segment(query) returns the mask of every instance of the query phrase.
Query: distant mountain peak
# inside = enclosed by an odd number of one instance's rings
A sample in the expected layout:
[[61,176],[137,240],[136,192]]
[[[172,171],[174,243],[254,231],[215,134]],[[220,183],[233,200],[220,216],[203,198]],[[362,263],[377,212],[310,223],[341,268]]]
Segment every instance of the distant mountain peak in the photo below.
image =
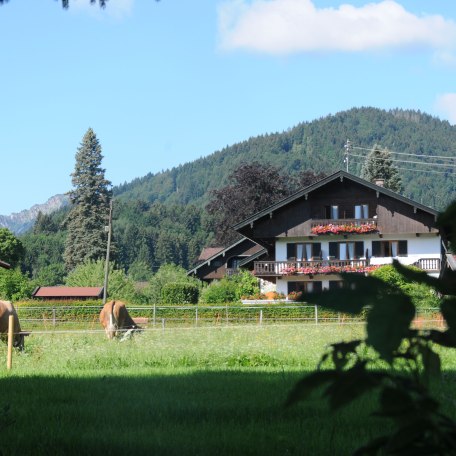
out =
[[63,194],[60,194],[50,197],[44,204],[35,204],[29,209],[23,210],[17,213],[13,213],[9,215],[0,215],[0,227],[5,227],[7,228],[16,234],[22,234],[33,226],[39,212],[45,214],[49,214],[66,206],[69,202],[68,196]]

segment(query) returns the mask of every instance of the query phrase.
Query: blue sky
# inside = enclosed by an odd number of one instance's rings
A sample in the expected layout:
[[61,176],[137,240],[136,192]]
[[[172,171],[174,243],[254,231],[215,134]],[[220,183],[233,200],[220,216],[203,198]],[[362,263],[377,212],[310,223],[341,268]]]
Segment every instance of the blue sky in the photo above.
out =
[[372,106],[385,109],[400,108],[420,110],[456,124],[456,2],[445,0],[348,1],[318,0],[160,0],[110,0],[105,10],[89,4],[89,0],[70,0],[70,10],[63,10],[58,0],[11,0],[0,8],[0,65],[2,83],[0,87],[0,129],[1,179],[0,214],[7,215],[46,201],[50,196],[70,190],[76,150],[86,130],[93,127],[102,145],[107,178],[115,185],[190,161],[256,135],[285,130],[303,121],[309,121],[353,107]]

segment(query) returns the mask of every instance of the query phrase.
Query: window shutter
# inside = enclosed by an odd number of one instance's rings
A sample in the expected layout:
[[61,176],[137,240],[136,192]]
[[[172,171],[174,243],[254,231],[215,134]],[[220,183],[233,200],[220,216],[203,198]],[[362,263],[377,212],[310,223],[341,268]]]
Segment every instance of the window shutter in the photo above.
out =
[[296,255],[296,245],[293,243],[287,243],[287,259],[294,258]]
[[402,240],[398,241],[398,255],[401,256],[407,256],[408,253],[407,248],[407,240]]
[[359,241],[355,242],[355,258],[359,258],[363,256],[364,252],[364,242],[362,241]]
[[336,258],[338,257],[338,243],[336,242],[329,242],[329,256],[332,256]]
[[321,243],[317,242],[312,244],[312,256],[315,257],[321,257]]
[[381,252],[380,246],[380,242],[382,241],[372,241],[372,256],[377,257],[381,256],[380,255],[380,250]]
[[317,281],[313,282],[313,292],[322,292],[322,282],[320,281]]
[[296,291],[296,282],[288,282],[288,294],[292,292]]

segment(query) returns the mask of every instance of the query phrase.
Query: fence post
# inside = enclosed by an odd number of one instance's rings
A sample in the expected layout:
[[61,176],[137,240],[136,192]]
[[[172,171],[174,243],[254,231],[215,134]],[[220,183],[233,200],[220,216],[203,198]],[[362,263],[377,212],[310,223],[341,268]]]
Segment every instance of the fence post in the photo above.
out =
[[313,306],[315,307],[315,323],[317,326],[318,322],[318,307],[317,305]]
[[12,367],[12,350],[13,346],[14,326],[14,315],[9,315],[8,324],[8,332],[7,353],[7,368],[9,371]]
[[263,317],[263,311],[264,310],[260,309],[259,324],[260,325],[262,325]]
[[52,316],[53,320],[53,326],[55,329],[56,323],[56,311],[55,307],[53,307],[52,312],[53,318]]
[[198,326],[198,306],[196,306],[195,309],[195,326]]
[[156,303],[154,303],[153,310],[153,325],[155,328],[156,322]]
[[162,318],[162,329],[163,333],[165,329],[165,320],[166,319]]
[[226,325],[230,324],[229,323],[228,308],[228,304],[226,304]]

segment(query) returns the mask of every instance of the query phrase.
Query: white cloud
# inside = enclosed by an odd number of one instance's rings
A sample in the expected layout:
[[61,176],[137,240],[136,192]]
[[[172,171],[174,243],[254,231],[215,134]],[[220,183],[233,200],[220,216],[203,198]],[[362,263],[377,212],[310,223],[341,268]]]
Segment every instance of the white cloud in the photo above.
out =
[[444,93],[446,94],[439,95],[436,100],[435,107],[438,112],[445,118],[448,119],[451,124],[456,125],[456,93]]
[[90,4],[90,0],[70,0],[69,3],[70,7],[70,11],[81,12],[86,12],[91,15],[99,17],[107,15],[114,18],[119,19],[127,15],[131,12],[134,0],[108,0],[104,9],[100,8],[98,1],[94,4]]
[[220,44],[223,49],[234,49],[239,48],[275,54],[316,51],[345,51],[354,52],[388,48],[425,46],[436,49],[448,49],[456,46],[456,23],[439,15],[417,16],[407,11],[397,2],[390,0],[367,4],[361,7],[344,4],[337,8],[316,8],[311,0],[229,0],[219,6],[219,22]]

